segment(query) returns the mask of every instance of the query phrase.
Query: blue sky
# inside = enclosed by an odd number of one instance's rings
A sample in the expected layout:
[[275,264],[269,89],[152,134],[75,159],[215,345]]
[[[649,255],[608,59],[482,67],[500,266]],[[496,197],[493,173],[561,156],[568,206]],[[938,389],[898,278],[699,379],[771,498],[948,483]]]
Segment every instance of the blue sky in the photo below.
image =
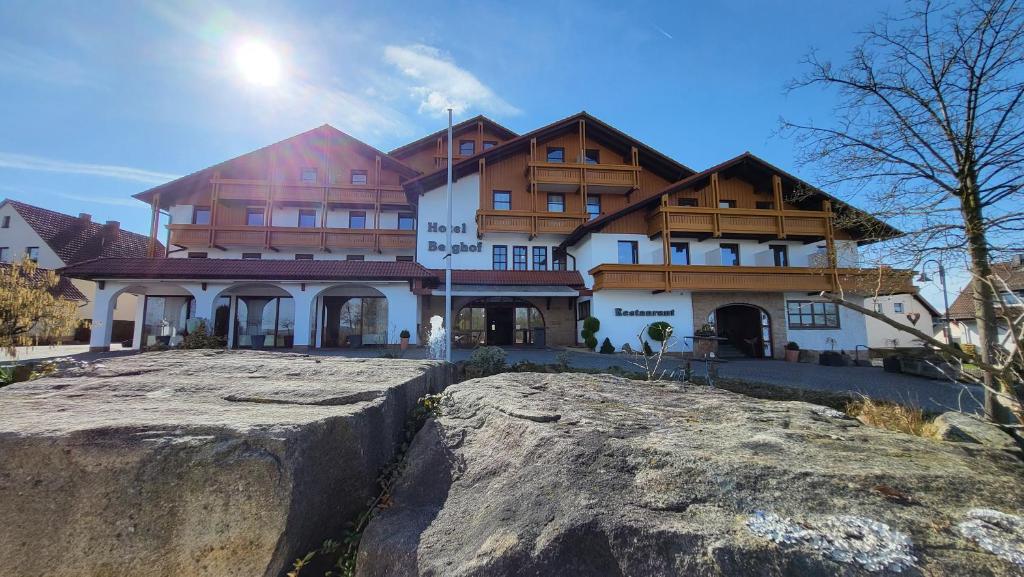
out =
[[[327,122],[379,148],[389,149],[444,126],[438,101],[455,100],[464,116],[484,113],[520,133],[584,109],[698,171],[747,150],[813,181],[813,171],[795,166],[793,143],[773,134],[780,119],[827,121],[833,102],[829,94],[811,91],[786,95],[784,83],[802,72],[800,60],[812,48],[841,62],[857,40],[856,34],[900,4],[867,0],[857,2],[777,1],[734,3],[690,2],[605,3],[591,2],[494,3],[306,2],[52,2],[9,0],[0,4],[0,86],[5,104],[0,110],[0,195],[71,213],[90,212],[97,219],[118,219],[131,230],[146,232],[149,209],[129,196],[164,181]],[[280,54],[283,81],[274,87],[245,82],[234,60],[235,49],[249,38],[264,42]]]

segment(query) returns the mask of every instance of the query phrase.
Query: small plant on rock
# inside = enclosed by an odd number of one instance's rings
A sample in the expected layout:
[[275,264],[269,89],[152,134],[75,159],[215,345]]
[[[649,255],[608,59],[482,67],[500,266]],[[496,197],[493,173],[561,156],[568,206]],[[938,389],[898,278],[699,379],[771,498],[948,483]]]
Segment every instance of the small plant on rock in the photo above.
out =
[[206,319],[198,319],[195,329],[184,336],[182,343],[182,348],[189,349],[214,349],[223,348],[227,345],[225,339],[209,334],[207,328],[207,323]]
[[497,374],[505,371],[507,357],[505,351],[499,347],[487,346],[479,347],[472,352],[467,363],[467,376],[478,377],[483,377]]

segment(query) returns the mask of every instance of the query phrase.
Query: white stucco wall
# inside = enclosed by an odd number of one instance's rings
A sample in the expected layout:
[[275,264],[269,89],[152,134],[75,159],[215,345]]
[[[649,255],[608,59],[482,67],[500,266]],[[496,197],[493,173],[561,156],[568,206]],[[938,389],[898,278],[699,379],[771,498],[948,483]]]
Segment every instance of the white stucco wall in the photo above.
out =
[[[881,312],[891,319],[905,326],[909,326],[933,336],[933,315],[913,295],[907,294],[894,295],[865,298],[865,306],[870,309],[875,310],[876,304],[881,306]],[[897,329],[879,320],[869,317],[865,317],[869,346],[875,348],[916,347],[921,345],[920,341],[915,336]],[[916,324],[911,323],[906,315],[915,313],[921,315]],[[896,303],[902,304],[904,313],[896,313],[894,309]]]
[[[835,349],[851,352],[859,345],[868,345],[868,340],[865,316],[843,306],[838,306],[840,329],[804,329],[790,328],[787,314],[786,321],[788,340],[797,342],[802,349],[823,351]],[[787,303],[791,300],[810,301],[823,301],[818,297],[809,296],[805,293],[785,293],[785,299]],[[857,304],[863,304],[863,299],[856,297],[850,296],[846,298]],[[835,339],[834,347],[829,338]]]
[[[639,336],[649,324],[660,321],[668,322],[673,328],[675,336],[669,350],[674,351],[692,351],[692,342],[683,338],[693,335],[692,299],[690,293],[669,293],[653,294],[649,291],[629,291],[608,290],[595,293],[592,298],[591,314],[602,322],[597,334],[598,348],[606,337],[619,351],[626,342],[636,351],[641,345]],[[616,307],[628,311],[674,311],[673,315],[649,316],[616,316],[615,311]]]

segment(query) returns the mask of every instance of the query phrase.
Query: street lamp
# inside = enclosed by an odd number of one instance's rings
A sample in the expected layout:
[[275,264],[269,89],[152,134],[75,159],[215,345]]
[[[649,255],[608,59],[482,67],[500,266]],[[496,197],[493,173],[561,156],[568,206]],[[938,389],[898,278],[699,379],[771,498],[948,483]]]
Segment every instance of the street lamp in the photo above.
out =
[[951,345],[952,341],[950,328],[949,309],[948,295],[945,271],[944,267],[941,262],[935,259],[930,259],[921,263],[921,273],[917,280],[919,282],[928,282],[931,280],[925,272],[925,267],[930,263],[934,263],[937,267],[939,278],[943,293],[944,303],[944,328],[943,333],[947,344]]

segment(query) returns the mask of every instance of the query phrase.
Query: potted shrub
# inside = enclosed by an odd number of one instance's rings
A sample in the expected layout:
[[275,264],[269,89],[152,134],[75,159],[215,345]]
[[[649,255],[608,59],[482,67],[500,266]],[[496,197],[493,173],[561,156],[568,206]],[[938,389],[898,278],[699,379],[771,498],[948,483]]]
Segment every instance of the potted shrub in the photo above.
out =
[[798,362],[800,354],[800,348],[798,344],[790,340],[785,346],[785,360],[788,362]]
[[704,358],[713,353],[717,354],[718,342],[715,329],[709,324],[705,323],[698,329],[694,331],[694,356],[697,358]]
[[400,333],[400,350],[404,351],[409,347],[410,331],[403,329]]

